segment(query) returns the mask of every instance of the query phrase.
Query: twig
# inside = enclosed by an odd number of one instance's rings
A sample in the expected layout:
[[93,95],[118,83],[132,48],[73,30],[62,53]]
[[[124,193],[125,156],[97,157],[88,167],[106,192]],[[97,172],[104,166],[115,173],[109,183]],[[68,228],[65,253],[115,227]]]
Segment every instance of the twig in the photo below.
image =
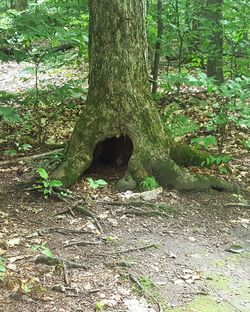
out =
[[234,207],[235,206],[243,208],[248,208],[246,209],[250,208],[250,204],[248,203],[242,203],[238,202],[240,203],[229,203],[225,204],[225,207]]
[[21,221],[26,222],[32,223],[35,224],[33,223],[42,225],[46,224],[43,222],[30,219],[26,218],[22,218],[18,216],[17,219]]
[[66,285],[66,286],[70,286],[70,284],[71,284],[69,280],[69,276],[66,263],[65,262],[64,260],[63,262],[63,269],[64,277],[64,281]]
[[114,253],[128,253],[136,251],[144,250],[152,248],[157,248],[157,244],[153,243],[154,244],[150,244],[146,246],[141,247],[137,247],[125,250],[122,250]]
[[63,265],[64,261],[70,268],[81,268],[86,270],[89,269],[85,266],[72,261],[66,259],[61,257],[52,257],[44,256],[40,256],[36,259],[35,263],[41,264],[54,265]]
[[54,227],[50,227],[52,228],[42,229],[43,234],[45,234],[49,232],[56,232],[60,234],[66,235],[73,234],[92,234],[94,233],[90,231],[78,230],[70,229],[66,228]]
[[72,246],[91,245],[99,245],[103,244],[99,242],[94,242],[86,241],[80,240],[82,241],[75,241],[69,242],[69,243],[64,245],[64,247],[67,247],[65,248]]
[[28,161],[33,160],[43,158],[63,151],[65,149],[59,148],[61,149],[58,149],[51,151],[40,154],[33,155],[24,157],[16,158],[0,162],[0,166],[8,165],[17,163],[22,162],[30,162]]
[[99,231],[102,233],[103,233],[103,230],[98,220],[97,221],[97,216],[89,210],[81,206],[77,205],[76,204],[75,208],[77,211],[83,214],[88,217],[92,218],[94,221],[94,223]]

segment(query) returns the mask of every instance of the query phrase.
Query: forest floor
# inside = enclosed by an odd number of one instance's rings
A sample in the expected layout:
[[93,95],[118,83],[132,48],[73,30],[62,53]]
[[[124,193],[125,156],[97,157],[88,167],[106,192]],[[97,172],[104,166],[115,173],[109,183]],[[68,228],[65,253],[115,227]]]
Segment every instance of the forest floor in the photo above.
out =
[[[15,312],[51,311],[70,312],[76,311],[143,312],[171,311],[176,312],[246,312],[250,310],[250,205],[249,178],[250,167],[249,154],[245,151],[239,152],[236,147],[233,154],[237,156],[230,165],[230,178],[240,183],[243,191],[241,195],[220,193],[181,193],[164,190],[153,199],[133,198],[131,194],[120,194],[115,191],[111,183],[103,189],[93,190],[89,189],[84,181],[80,181],[72,190],[82,202],[85,208],[97,215],[98,221],[74,211],[74,202],[66,202],[54,197],[45,200],[42,195],[34,191],[29,183],[33,179],[34,169],[28,164],[17,163],[0,167],[0,271],[5,269],[1,284],[0,301],[0,311]],[[5,92],[21,92],[34,85],[34,78],[24,77],[22,73],[29,64],[1,63],[0,70],[1,90]],[[52,81],[63,79],[70,73],[66,70],[52,76]],[[231,147],[234,143],[233,138],[228,138]],[[210,173],[214,170],[204,169],[204,173]],[[49,256],[50,262],[40,256]],[[44,81],[49,78],[44,74]]]
[[[70,208],[69,204],[54,198],[46,200],[34,192],[27,190],[23,183],[25,177],[19,175],[17,166],[0,170],[0,256],[6,260],[7,273],[1,286],[0,301],[0,311],[73,311],[112,311],[151,312],[156,311],[225,312],[250,311],[250,205],[242,206],[232,194],[216,193],[212,194],[198,193],[181,194],[164,190],[154,201],[140,200],[140,207],[145,211],[151,211],[160,204],[164,212],[158,216],[134,215],[134,211],[141,211],[138,207],[138,201],[126,199],[113,191],[101,190],[92,194],[87,207],[97,214],[101,228],[98,228],[93,220],[80,214],[60,213]],[[54,257],[61,257],[65,260],[66,268],[60,263],[52,265],[37,262],[38,254],[52,252]],[[243,197],[250,202],[250,195]],[[66,261],[77,263],[77,267]]]

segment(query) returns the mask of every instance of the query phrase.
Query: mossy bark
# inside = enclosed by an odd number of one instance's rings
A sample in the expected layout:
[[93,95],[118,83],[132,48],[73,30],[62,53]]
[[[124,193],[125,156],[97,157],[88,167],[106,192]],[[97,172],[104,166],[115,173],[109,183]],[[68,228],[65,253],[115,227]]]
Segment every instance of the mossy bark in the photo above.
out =
[[202,151],[196,150],[189,146],[190,145],[174,142],[171,144],[170,155],[171,159],[175,161],[177,165],[185,167],[196,166],[201,166],[204,161],[205,163],[207,159],[210,155],[209,153]]
[[61,180],[67,188],[76,182],[84,171],[91,165],[94,150],[97,144],[108,138],[124,136],[128,136],[133,144],[133,151],[128,163],[124,179],[140,182],[145,176],[154,175],[160,184],[180,190],[202,190],[212,188],[224,189],[232,191],[232,185],[212,178],[190,174],[179,167],[170,157],[171,137],[164,131],[158,111],[150,97],[150,87],[148,82],[146,62],[147,58],[146,52],[147,50],[145,24],[146,4],[144,0],[101,0],[90,0],[89,5],[90,16],[89,37],[89,89],[87,99],[82,114],[78,120],[66,150],[65,160],[56,171],[53,176]]

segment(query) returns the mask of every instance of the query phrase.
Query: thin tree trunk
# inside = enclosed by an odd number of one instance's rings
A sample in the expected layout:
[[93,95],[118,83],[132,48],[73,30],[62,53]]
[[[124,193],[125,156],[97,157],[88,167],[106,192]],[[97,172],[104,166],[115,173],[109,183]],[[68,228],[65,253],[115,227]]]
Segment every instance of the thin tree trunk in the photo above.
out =
[[157,92],[158,84],[159,67],[161,52],[161,45],[163,34],[164,28],[162,12],[163,8],[163,2],[162,0],[158,0],[157,5],[157,39],[155,49],[154,63],[152,73],[153,82],[152,87],[152,93],[154,94]]
[[211,32],[208,37],[208,50],[209,48],[207,63],[207,76],[214,78],[217,83],[224,83],[223,62],[223,32],[222,17],[223,19],[222,12],[223,0],[208,0],[207,3],[206,15],[210,26]]
[[28,6],[28,0],[17,0],[16,3],[16,7],[15,5],[16,10],[21,11],[25,10]]

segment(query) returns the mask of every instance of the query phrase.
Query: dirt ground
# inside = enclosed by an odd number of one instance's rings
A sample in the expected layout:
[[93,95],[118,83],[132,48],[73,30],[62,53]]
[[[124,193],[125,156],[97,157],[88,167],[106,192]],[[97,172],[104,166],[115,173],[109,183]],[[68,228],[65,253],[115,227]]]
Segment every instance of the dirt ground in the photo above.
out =
[[[1,284],[0,301],[0,311],[61,311],[87,311],[112,311],[120,312],[124,311],[143,312],[168,311],[213,312],[250,311],[250,206],[231,205],[240,201],[234,195],[216,192],[212,194],[198,193],[181,194],[165,190],[150,205],[160,203],[165,207],[164,215],[156,216],[125,214],[129,210],[133,211],[135,204],[123,199],[113,191],[96,191],[87,207],[98,214],[100,230],[93,219],[77,214],[57,214],[69,208],[68,204],[58,199],[46,199],[30,190],[21,181],[25,180],[16,167],[0,169],[0,256],[5,259],[6,273],[5,278]],[[44,249],[51,251],[54,257],[62,257],[70,262],[64,262],[65,266],[40,263],[36,260]],[[234,244],[241,245],[237,250],[227,251]],[[239,199],[250,200],[250,196],[246,194]],[[142,201],[141,207],[146,209],[146,203]]]

